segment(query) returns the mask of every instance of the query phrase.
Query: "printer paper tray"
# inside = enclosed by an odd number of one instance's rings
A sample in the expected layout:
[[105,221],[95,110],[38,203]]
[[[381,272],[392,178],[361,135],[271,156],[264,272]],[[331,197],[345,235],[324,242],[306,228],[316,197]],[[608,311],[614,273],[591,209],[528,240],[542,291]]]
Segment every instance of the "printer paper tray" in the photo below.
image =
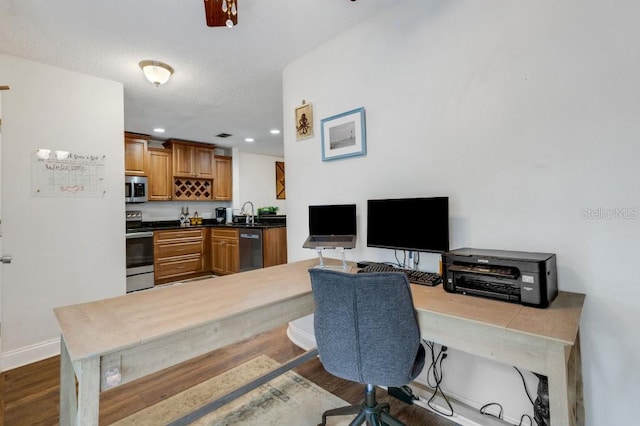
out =
[[519,301],[519,297],[515,295],[511,295],[489,291],[476,289],[472,289],[461,287],[456,287],[456,292],[469,295],[474,295],[479,296],[508,301],[517,302]]
[[455,291],[461,293],[477,295],[511,301],[520,301],[520,290],[519,286],[506,280],[479,276],[471,274],[459,274],[454,274]]
[[488,265],[462,264],[453,264],[448,267],[449,271],[451,271],[481,275],[489,275],[513,279],[518,278],[519,274],[517,268],[504,267],[500,267]]

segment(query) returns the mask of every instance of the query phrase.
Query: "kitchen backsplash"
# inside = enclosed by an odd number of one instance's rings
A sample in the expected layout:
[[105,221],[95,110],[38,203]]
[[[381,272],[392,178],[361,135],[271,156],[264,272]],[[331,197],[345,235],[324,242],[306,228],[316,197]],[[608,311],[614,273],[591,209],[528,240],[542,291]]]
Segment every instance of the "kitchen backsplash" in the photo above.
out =
[[173,201],[161,202],[156,201],[152,202],[136,204],[127,204],[126,210],[138,210],[142,211],[143,221],[177,220],[180,217],[181,207],[189,207],[189,217],[193,216],[197,211],[199,216],[205,219],[209,219],[214,217],[215,208],[222,207],[227,208],[232,206],[232,202],[179,202]]

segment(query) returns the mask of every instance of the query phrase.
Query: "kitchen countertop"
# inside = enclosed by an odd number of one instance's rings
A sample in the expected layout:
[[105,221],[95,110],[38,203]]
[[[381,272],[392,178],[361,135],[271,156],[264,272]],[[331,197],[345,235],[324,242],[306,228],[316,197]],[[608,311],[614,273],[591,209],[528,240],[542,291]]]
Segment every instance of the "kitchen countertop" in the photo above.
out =
[[132,227],[127,226],[127,232],[137,231],[136,232],[163,230],[182,229],[194,229],[215,227],[224,228],[246,228],[261,229],[286,227],[286,223],[280,223],[258,222],[254,224],[238,223],[233,223],[219,224],[213,219],[204,219],[201,225],[180,226],[179,221],[158,221],[142,222],[142,226]]

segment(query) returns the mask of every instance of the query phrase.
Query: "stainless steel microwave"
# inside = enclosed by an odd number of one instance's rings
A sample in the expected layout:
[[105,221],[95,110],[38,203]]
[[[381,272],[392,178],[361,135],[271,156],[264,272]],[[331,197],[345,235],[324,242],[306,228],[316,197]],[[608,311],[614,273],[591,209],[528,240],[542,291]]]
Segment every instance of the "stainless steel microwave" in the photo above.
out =
[[125,176],[125,203],[143,203],[148,201],[148,185],[146,177],[132,176]]

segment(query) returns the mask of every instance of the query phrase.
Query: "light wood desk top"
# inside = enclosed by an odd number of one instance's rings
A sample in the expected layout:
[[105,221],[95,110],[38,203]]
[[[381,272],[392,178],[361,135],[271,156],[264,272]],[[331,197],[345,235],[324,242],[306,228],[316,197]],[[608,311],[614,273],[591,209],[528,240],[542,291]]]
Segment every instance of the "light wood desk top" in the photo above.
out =
[[[170,286],[87,303],[57,308],[54,311],[62,331],[60,404],[61,424],[98,425],[99,391],[105,388],[104,375],[109,368],[119,367],[124,383],[245,338],[313,312],[313,300],[308,269],[319,264],[316,258],[284,265]],[[553,425],[570,426],[583,423],[575,420],[583,410],[572,408],[581,403],[581,386],[578,330],[584,295],[561,292],[548,309],[532,308],[510,303],[445,292],[441,286],[431,287],[412,285],[412,292],[423,338],[478,355],[548,375]],[[339,261],[326,259],[328,264]]]
[[[235,314],[289,298],[311,293],[308,269],[318,264],[316,258],[284,265],[170,286],[87,303],[57,308],[54,311],[64,335],[72,361],[108,353],[188,329]],[[548,309],[526,307],[516,304],[450,293],[443,290],[442,286],[430,287],[411,285],[416,309],[477,322],[493,327],[525,333],[572,344],[577,333],[584,294],[561,292]]]
[[186,330],[233,315],[306,294],[311,295],[311,290],[308,269],[317,265],[317,259],[305,261],[181,284],[177,284],[92,302],[62,307],[54,309],[72,361],[106,354]]
[[[417,310],[431,312],[451,317],[473,321],[489,326],[553,340],[571,345],[575,340],[578,331],[580,317],[585,295],[576,293],[561,292],[548,308],[543,309],[524,306],[517,304],[471,296],[445,292],[442,286],[430,287],[411,285],[414,302]],[[422,336],[428,340],[429,336]]]

